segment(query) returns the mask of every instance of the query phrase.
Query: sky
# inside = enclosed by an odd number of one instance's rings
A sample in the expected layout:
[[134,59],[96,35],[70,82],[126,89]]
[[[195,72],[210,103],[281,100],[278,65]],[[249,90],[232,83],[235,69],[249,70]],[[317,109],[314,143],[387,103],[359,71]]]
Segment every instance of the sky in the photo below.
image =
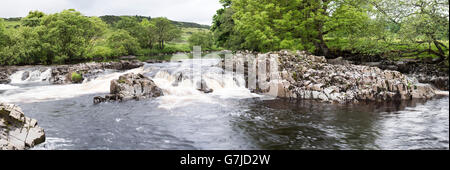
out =
[[170,20],[192,22],[208,25],[212,24],[212,18],[216,11],[222,7],[218,0],[3,0],[0,4],[0,17],[4,18],[17,17],[23,17],[27,15],[30,10],[38,10],[47,13],[52,13],[59,12],[65,9],[75,9],[87,16],[116,15],[138,15],[156,17],[166,17]]

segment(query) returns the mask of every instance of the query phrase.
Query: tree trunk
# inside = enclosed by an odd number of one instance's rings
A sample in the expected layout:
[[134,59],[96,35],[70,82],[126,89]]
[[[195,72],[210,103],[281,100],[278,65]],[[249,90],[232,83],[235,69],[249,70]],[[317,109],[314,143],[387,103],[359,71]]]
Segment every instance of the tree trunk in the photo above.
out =
[[328,56],[329,52],[329,49],[325,42],[323,38],[323,34],[321,33],[319,33],[318,38],[319,42],[316,42],[314,43],[316,48],[316,54],[322,56]]

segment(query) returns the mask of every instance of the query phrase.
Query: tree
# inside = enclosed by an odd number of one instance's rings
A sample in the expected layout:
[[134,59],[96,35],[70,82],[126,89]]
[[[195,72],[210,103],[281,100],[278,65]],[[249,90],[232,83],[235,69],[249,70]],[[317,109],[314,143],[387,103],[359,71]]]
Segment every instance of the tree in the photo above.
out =
[[213,46],[214,42],[213,36],[211,32],[207,32],[203,31],[201,32],[197,32],[192,34],[188,41],[191,47],[196,46],[201,46],[203,50],[204,49],[207,50],[211,50]]
[[108,46],[112,49],[115,56],[128,55],[132,55],[136,54],[139,49],[139,45],[138,40],[130,35],[128,31],[120,29],[116,31],[113,34],[107,38],[107,42]]
[[0,50],[2,46],[6,46],[7,40],[6,30],[5,26],[4,21],[1,17],[0,20]]
[[41,25],[38,32],[41,37],[43,49],[45,49],[42,54],[47,57],[46,63],[58,62],[62,63],[67,60],[70,62],[74,60],[81,60],[86,59],[87,54],[94,44],[95,40],[101,36],[105,30],[106,24],[97,17],[93,17],[89,18],[74,10],[70,9],[71,10],[65,10],[60,13],[45,16],[42,20]]
[[128,31],[131,36],[138,39],[141,37],[143,37],[143,31],[144,29],[136,17],[122,16],[120,20],[116,23],[115,27],[118,29],[122,29]]
[[233,18],[236,25],[234,29],[246,38],[241,48],[259,51],[268,51],[281,49],[285,48],[306,50],[314,52],[318,55],[323,55],[327,56],[329,51],[324,37],[328,34],[334,32],[341,30],[358,30],[362,28],[365,22],[369,19],[365,5],[366,1],[360,0],[300,0],[296,1],[286,0],[265,0],[261,1],[249,0],[232,0],[231,7],[235,12]]
[[41,62],[40,53],[41,49],[39,37],[36,30],[32,27],[21,27],[19,28],[10,30],[9,35],[9,39],[8,46],[1,50],[0,55],[0,64],[6,64],[10,65],[15,64],[36,64]]
[[165,42],[167,42],[175,39],[179,37],[180,37],[181,32],[179,28],[178,28],[169,20],[166,18],[161,17],[152,19],[152,20],[156,28],[156,38],[158,42],[158,45],[159,49],[164,49],[165,45],[164,47]]
[[22,25],[24,26],[35,27],[40,25],[42,18],[46,15],[42,12],[38,11],[30,11],[28,15],[26,17],[21,19]]
[[234,30],[235,26],[235,25],[234,21],[232,17],[234,13],[233,9],[229,7],[231,6],[231,0],[221,0],[222,5],[223,3],[223,8],[218,10],[217,11],[213,18],[213,23],[211,27],[211,30],[214,34],[215,41],[217,42],[217,45],[223,47],[231,49],[238,49],[241,47],[240,45],[243,41],[242,37],[238,35],[238,32]]
[[155,27],[154,23],[150,22],[146,19],[143,19],[140,25],[143,29],[142,32],[143,36],[139,39],[139,41],[142,47],[145,47],[151,49],[153,48],[153,44],[157,41],[156,26]]

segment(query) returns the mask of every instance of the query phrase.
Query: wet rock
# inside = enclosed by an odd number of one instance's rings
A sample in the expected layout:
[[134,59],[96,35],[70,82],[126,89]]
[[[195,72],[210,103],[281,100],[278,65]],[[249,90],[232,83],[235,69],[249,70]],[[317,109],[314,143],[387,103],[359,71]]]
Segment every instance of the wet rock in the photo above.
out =
[[3,67],[0,67],[0,84],[9,84],[11,82],[10,75],[17,71],[17,69],[16,68],[7,66],[5,67],[1,66]]
[[158,87],[156,85],[151,79],[141,74],[137,74],[129,73],[131,74],[126,74],[119,77],[119,79],[113,80],[111,81],[110,90],[110,94],[103,97],[98,96],[94,98],[94,103],[97,104],[102,102],[115,101],[137,100],[149,98],[155,98],[163,95],[163,91]]
[[25,71],[22,75],[21,80],[25,80],[29,78],[30,74],[30,72],[29,71]]
[[119,59],[124,60],[134,60],[138,58],[135,56],[121,56],[123,57],[119,57]]
[[18,106],[11,104],[0,103],[0,150],[20,150],[27,149],[44,142],[45,140],[45,133],[43,129],[38,126],[37,120],[26,117],[22,111]]
[[162,61],[160,60],[151,59],[147,60],[144,62],[152,64],[153,63],[162,63]]
[[53,84],[66,84],[75,83],[71,81],[71,73],[76,72],[83,75],[83,79],[91,79],[92,77],[104,72],[106,69],[121,70],[127,70],[131,69],[138,68],[144,65],[143,63],[137,60],[126,61],[121,61],[117,62],[95,63],[84,63],[73,65],[61,65],[53,67],[52,70],[50,81]]
[[196,85],[197,89],[197,90],[201,91],[205,93],[212,93],[213,91],[213,89],[209,88],[207,85],[206,81],[202,79],[201,81],[198,81]]
[[0,72],[0,84],[7,84],[11,82],[11,78],[10,80],[9,75],[4,72]]

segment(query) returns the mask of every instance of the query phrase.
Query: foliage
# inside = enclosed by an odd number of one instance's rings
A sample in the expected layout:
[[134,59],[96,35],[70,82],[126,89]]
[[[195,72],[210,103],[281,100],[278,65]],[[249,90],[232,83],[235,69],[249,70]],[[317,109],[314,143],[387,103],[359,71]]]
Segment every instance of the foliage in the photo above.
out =
[[188,41],[190,46],[191,47],[195,46],[199,46],[203,49],[206,50],[211,50],[213,47],[214,41],[212,33],[208,32],[198,32],[192,34]]
[[71,77],[71,81],[75,83],[81,83],[83,80],[83,78],[81,74],[74,72],[72,72]]
[[317,55],[334,56],[330,52],[330,47],[335,51],[346,50],[354,53],[372,56],[382,56],[388,58],[419,56],[426,55],[437,58],[437,62],[448,60],[449,14],[448,16],[449,0],[257,0],[220,0],[224,7],[218,10],[213,19],[212,31],[217,45],[236,50],[244,49],[263,52],[283,49],[298,50],[307,50]]
[[95,46],[89,54],[88,53],[89,58],[94,59],[101,59],[105,60],[109,58],[107,57],[114,57],[114,53],[112,49],[110,47],[102,46]]
[[65,10],[60,13],[45,16],[42,20],[41,25],[38,29],[39,35],[42,35],[41,38],[43,48],[42,57],[46,57],[46,63],[59,63],[70,62],[74,60],[82,60],[86,59],[86,55],[92,48],[95,42],[103,33],[106,26],[103,21],[96,17],[86,17],[77,11],[70,9],[72,10]]
[[107,38],[107,42],[108,46],[112,49],[112,53],[114,56],[133,55],[137,54],[137,53],[139,49],[139,44],[137,39],[131,36],[129,32],[128,31],[119,29],[120,30],[115,31],[112,35]]
[[24,18],[21,19],[21,22],[23,26],[35,27],[40,25],[42,18],[46,15],[42,12],[38,11],[30,11],[28,15]]
[[164,43],[175,39],[179,37],[180,37],[181,32],[182,31],[178,28],[169,20],[166,18],[161,17],[153,19],[154,25],[156,28],[155,33],[156,35],[156,39],[158,43],[158,48],[160,49],[164,49]]
[[19,65],[28,64],[32,64],[41,62],[40,53],[42,47],[41,47],[40,43],[39,36],[36,30],[30,27],[21,27],[14,30],[9,30],[8,46],[4,47],[0,52],[0,65],[4,65],[21,64]]

